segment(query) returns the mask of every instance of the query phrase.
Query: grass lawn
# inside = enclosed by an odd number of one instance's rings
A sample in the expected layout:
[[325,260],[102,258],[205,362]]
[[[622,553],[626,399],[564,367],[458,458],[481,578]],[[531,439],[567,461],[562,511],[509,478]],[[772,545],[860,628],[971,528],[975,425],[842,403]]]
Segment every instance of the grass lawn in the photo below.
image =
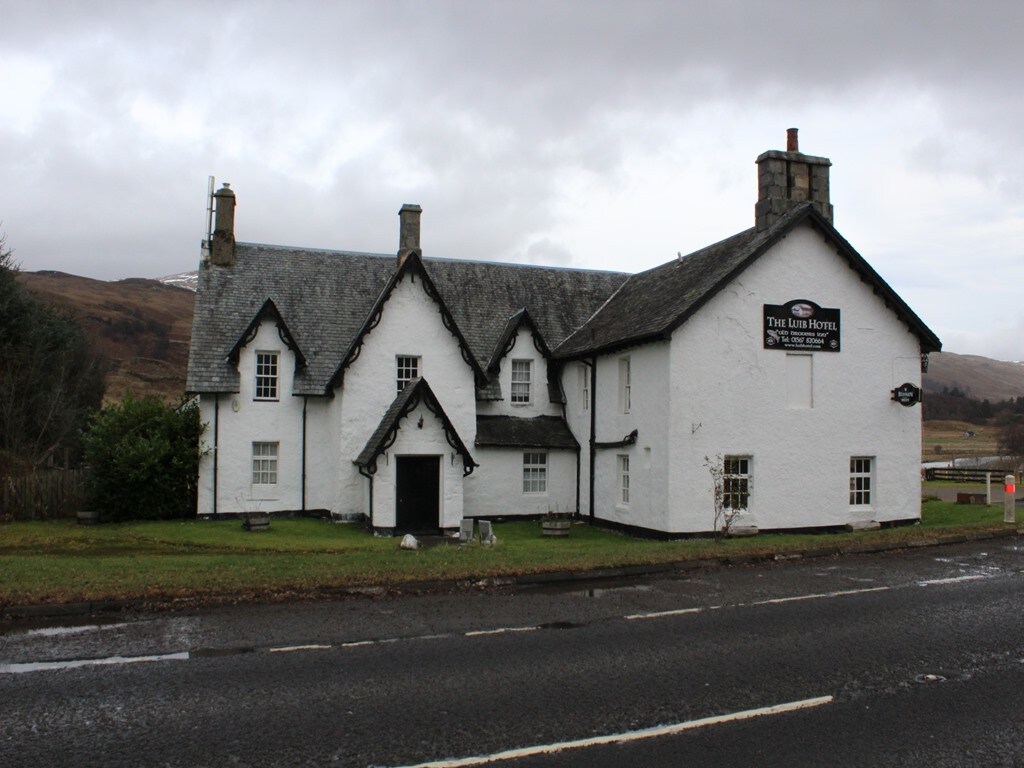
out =
[[847,548],[878,542],[907,542],[943,535],[1004,529],[1002,506],[980,507],[933,501],[924,503],[922,524],[878,531],[830,534],[764,534],[750,539],[656,541],[632,538],[578,523],[566,539],[541,537],[538,522],[509,522],[494,526],[499,542],[492,547],[447,545],[415,551],[399,550],[399,539],[375,538],[360,527],[306,519],[274,519],[269,532],[244,532],[239,521],[140,522],[81,527],[71,520],[0,524],[0,605],[9,605],[127,599],[165,600],[180,597],[265,596],[314,593],[320,590],[358,586],[386,586],[425,580],[473,579],[550,571],[578,570],[748,555],[768,555],[812,549]]

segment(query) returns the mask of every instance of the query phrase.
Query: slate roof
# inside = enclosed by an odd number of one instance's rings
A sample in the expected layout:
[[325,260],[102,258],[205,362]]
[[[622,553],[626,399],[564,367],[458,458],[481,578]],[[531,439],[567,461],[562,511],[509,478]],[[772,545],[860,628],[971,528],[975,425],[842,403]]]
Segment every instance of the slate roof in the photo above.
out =
[[[848,263],[920,339],[922,352],[941,350],[941,341],[811,204],[795,207],[764,231],[749,229],[677,260],[631,276],[621,273],[488,262],[423,258],[422,264],[465,342],[477,370],[484,371],[499,358],[510,334],[519,324],[522,309],[556,358],[573,359],[667,338],[681,324],[793,228],[805,222],[818,229]],[[269,299],[276,312],[265,315],[281,321],[283,341],[297,348],[305,364],[296,371],[294,392],[298,395],[331,395],[333,379],[396,274],[396,256],[239,243],[234,267],[217,267],[204,262],[199,271],[187,386],[190,393],[238,392],[238,372],[229,357]],[[498,399],[501,394],[494,377],[477,389],[480,399]],[[560,394],[552,389],[551,401],[560,401]]]
[[752,228],[676,260],[630,277],[593,317],[553,350],[556,358],[570,358],[609,352],[650,341],[669,338],[672,332],[773,245],[801,222],[807,222],[822,232],[849,264],[919,338],[924,352],[941,350],[940,340],[836,230],[808,203],[790,210],[772,226],[760,232]]
[[573,435],[564,419],[557,416],[541,416],[530,418],[506,416],[477,416],[477,433],[475,445],[479,447],[549,448],[579,450],[579,444]]
[[[221,267],[205,263],[199,268],[187,387],[191,393],[238,392],[240,376],[228,356],[269,298],[306,363],[295,376],[295,395],[330,395],[329,383],[397,269],[396,255],[310,249],[238,243],[234,267]],[[464,337],[478,368],[485,368],[512,316],[525,308],[549,347],[553,348],[587,320],[629,275],[622,273],[487,262],[423,258],[423,265]]]

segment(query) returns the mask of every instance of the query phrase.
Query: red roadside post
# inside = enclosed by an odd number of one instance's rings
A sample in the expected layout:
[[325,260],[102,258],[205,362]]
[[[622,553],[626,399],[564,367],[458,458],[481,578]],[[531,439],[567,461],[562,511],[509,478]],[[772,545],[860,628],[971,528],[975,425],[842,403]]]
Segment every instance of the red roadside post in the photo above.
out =
[[1015,477],[1011,473],[1004,476],[1004,522],[1011,524],[1015,523]]

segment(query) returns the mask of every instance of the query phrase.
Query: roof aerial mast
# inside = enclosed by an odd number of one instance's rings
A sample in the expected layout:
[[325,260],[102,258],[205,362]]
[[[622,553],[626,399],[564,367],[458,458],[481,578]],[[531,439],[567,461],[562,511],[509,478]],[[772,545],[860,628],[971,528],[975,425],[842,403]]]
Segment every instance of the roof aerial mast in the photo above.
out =
[[214,208],[214,195],[215,179],[212,174],[208,178],[207,207],[207,219],[206,236],[202,245],[202,259],[205,261],[209,259],[212,245],[212,239]]

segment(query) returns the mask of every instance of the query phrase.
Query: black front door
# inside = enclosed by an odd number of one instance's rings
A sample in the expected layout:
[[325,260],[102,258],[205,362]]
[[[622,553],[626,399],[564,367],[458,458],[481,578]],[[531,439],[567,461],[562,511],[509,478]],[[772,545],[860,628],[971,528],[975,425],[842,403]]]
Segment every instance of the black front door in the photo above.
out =
[[396,530],[405,533],[435,533],[440,530],[439,507],[440,475],[440,457],[434,456],[418,457],[397,457],[396,480]]

